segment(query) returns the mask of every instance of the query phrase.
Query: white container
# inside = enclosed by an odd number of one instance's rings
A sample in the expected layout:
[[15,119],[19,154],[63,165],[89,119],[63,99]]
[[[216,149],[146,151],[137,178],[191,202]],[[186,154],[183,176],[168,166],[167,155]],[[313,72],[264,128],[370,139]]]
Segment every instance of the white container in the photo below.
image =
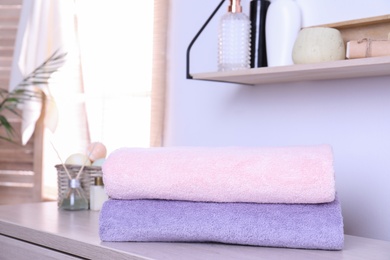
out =
[[218,71],[231,71],[245,69],[250,69],[250,33],[251,27],[249,18],[246,14],[242,13],[242,9],[239,0],[230,0],[230,4],[227,13],[222,16],[219,26],[218,39]]
[[105,192],[103,184],[102,178],[103,177],[99,176],[94,178],[94,185],[90,185],[90,210],[97,211],[101,210],[103,204],[107,199],[108,201],[108,196]]
[[292,57],[293,46],[301,28],[301,13],[299,5],[293,0],[273,0],[268,8],[266,22],[266,35],[267,57],[268,65],[269,67],[290,65],[294,64]]

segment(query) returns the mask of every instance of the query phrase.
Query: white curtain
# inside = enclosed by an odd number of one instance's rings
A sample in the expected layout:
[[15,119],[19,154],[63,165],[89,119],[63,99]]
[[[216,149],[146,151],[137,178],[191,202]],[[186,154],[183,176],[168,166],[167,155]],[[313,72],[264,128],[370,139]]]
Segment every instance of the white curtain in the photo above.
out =
[[[73,17],[68,15],[72,10],[70,5],[71,1],[51,0],[24,0],[23,2],[17,36],[15,44],[14,55],[10,80],[9,90],[13,90],[28,75],[39,66],[50,56],[56,51],[65,52],[68,47],[67,45],[72,34]],[[23,109],[22,136],[22,143],[26,144],[29,140],[34,132],[36,123],[41,113],[42,107],[42,103],[38,101],[25,102]],[[46,105],[46,126],[53,130],[56,128],[56,110],[55,103],[51,102]],[[49,88],[43,88],[42,91],[48,96],[47,101],[52,101]],[[32,91],[39,86],[33,86]]]

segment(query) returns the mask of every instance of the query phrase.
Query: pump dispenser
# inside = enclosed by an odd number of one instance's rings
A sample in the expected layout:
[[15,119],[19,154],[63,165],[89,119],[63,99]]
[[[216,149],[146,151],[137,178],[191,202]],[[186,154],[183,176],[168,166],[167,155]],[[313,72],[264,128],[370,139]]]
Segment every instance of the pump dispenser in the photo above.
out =
[[240,0],[230,0],[230,2],[228,8],[228,12],[235,13],[241,13],[242,11],[242,7],[240,3]]
[[251,24],[248,16],[242,12],[242,7],[239,0],[230,0],[227,13],[222,16],[220,22],[219,27],[218,38],[219,42],[218,47],[218,71],[231,71],[245,69],[250,69],[250,36]]

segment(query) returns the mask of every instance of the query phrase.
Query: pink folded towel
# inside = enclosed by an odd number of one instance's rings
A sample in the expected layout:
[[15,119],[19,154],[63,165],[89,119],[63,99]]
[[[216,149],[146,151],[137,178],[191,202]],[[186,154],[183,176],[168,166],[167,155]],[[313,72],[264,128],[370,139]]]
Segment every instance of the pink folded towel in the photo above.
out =
[[317,146],[268,147],[170,147],[148,148],[123,148],[116,150],[109,155],[102,167],[106,193],[113,199],[159,199],[216,202],[290,203],[322,203],[335,201],[335,186],[332,148],[328,145],[319,145]]

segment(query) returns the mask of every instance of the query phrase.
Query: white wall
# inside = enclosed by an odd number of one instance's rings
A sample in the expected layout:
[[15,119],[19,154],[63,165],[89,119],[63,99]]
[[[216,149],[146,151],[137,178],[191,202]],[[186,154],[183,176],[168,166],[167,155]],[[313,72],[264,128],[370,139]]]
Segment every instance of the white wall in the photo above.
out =
[[[335,159],[336,184],[343,211],[345,230],[347,234],[390,240],[390,77],[338,80],[252,86],[191,80],[185,79],[186,48],[198,30],[220,1],[200,0],[172,0],[168,57],[169,61],[168,92],[168,104],[165,141],[165,146],[209,146],[242,145],[259,146],[268,145],[305,145],[326,143],[333,146]],[[201,36],[193,48],[191,58],[191,72],[216,71],[217,29],[218,18],[227,8],[223,8]],[[370,15],[375,15],[372,10],[386,2],[390,14],[390,1],[377,0],[378,6],[370,0]],[[367,1],[354,1],[354,6],[360,12],[367,8]],[[249,0],[243,0],[244,11],[248,10]],[[384,12],[382,6],[377,13]],[[307,23],[317,23],[313,20]]]

